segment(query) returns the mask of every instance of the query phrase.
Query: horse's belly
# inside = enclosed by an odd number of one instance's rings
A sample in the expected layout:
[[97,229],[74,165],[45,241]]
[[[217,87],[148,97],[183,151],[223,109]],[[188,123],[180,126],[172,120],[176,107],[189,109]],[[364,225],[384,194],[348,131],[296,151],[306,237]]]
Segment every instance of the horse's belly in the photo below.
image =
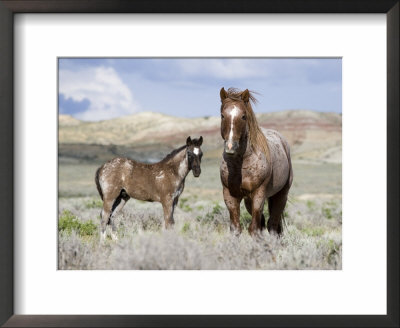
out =
[[129,180],[125,180],[123,183],[123,188],[131,198],[144,201],[160,201],[159,193],[157,191],[153,182],[151,178],[147,178],[139,170],[131,175]]
[[129,196],[130,197],[138,200],[154,202],[152,201],[159,201],[159,197],[155,193],[148,190],[142,186],[139,185],[134,188],[124,188]]
[[266,130],[265,136],[266,135],[270,151],[271,160],[272,166],[272,174],[269,182],[267,186],[267,197],[274,195],[282,189],[288,181],[290,173],[290,165],[289,160],[284,147],[285,139],[277,131],[271,130]]
[[286,184],[288,180],[290,172],[289,171],[289,167],[287,163],[281,163],[280,167],[275,169],[268,184],[267,185],[267,197],[271,197],[272,196],[281,190]]

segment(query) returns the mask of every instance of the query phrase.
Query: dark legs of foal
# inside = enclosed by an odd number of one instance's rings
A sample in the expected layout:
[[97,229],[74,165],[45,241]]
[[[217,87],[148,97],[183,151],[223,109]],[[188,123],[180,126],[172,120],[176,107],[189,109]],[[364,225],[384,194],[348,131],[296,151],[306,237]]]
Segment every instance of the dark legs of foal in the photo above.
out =
[[162,205],[164,214],[165,226],[166,229],[172,228],[174,224],[174,217],[173,219],[174,210],[178,202],[179,197],[175,197],[174,199],[170,198],[167,198],[162,201]]
[[103,208],[101,212],[101,240],[105,240],[107,236],[106,229],[107,225],[111,225],[112,229],[111,236],[113,240],[118,240],[117,234],[117,230],[115,222],[115,217],[118,212],[123,208],[125,204],[130,198],[123,189],[118,196],[104,198],[103,203]]

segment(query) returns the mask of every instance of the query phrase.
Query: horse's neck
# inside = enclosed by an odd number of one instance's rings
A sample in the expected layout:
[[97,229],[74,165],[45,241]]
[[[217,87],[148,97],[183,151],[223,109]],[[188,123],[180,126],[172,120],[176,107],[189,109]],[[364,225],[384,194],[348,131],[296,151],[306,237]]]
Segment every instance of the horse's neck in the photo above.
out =
[[243,162],[244,159],[245,160],[255,153],[254,152],[250,142],[250,138],[247,136],[246,135],[245,144],[239,147],[241,148],[239,151],[239,156]]
[[246,142],[246,146],[243,156],[244,159],[251,157],[251,154],[252,156],[254,152],[250,142],[250,138],[249,137],[245,138],[247,139]]
[[187,155],[186,154],[186,148],[185,148],[179,152],[170,160],[170,165],[174,168],[173,172],[179,176],[179,178],[184,179],[187,175],[189,171]]

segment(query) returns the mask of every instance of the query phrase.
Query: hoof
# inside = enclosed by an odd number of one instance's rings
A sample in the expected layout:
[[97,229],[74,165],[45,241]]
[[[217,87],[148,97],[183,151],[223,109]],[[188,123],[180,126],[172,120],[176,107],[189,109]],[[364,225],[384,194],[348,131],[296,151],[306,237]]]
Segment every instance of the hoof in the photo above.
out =
[[241,227],[239,227],[239,228],[233,225],[231,225],[230,228],[230,232],[235,236],[240,236],[242,231]]
[[104,232],[100,232],[100,240],[101,242],[105,242],[105,241],[107,238],[107,233],[105,230]]
[[283,231],[281,223],[275,224],[271,224],[273,223],[269,220],[267,224],[267,228],[270,235],[274,235],[278,237],[280,237],[281,236]]
[[111,235],[112,240],[114,241],[118,241],[118,237],[116,232],[112,232]]

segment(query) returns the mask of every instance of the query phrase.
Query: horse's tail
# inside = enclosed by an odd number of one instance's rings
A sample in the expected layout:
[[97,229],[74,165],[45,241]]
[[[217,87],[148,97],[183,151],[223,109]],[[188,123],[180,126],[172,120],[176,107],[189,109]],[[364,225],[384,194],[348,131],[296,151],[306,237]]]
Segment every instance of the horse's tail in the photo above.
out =
[[289,175],[288,179],[289,189],[292,183],[293,177],[293,169],[291,159],[290,148],[288,143],[286,143],[285,148],[284,146],[285,150],[288,160],[289,168]]
[[[286,155],[288,160],[289,168],[289,175],[286,184],[286,188],[290,189],[293,179],[293,169],[291,160],[290,147],[287,141],[283,142],[283,143]],[[283,211],[282,214],[281,218],[282,224],[286,226],[287,228],[286,219],[284,215],[285,211]],[[290,203],[289,196],[287,201],[289,201]]]
[[102,167],[99,167],[96,172],[95,177],[95,181],[97,189],[102,200],[103,200],[103,194],[100,184],[99,179],[100,171]]

